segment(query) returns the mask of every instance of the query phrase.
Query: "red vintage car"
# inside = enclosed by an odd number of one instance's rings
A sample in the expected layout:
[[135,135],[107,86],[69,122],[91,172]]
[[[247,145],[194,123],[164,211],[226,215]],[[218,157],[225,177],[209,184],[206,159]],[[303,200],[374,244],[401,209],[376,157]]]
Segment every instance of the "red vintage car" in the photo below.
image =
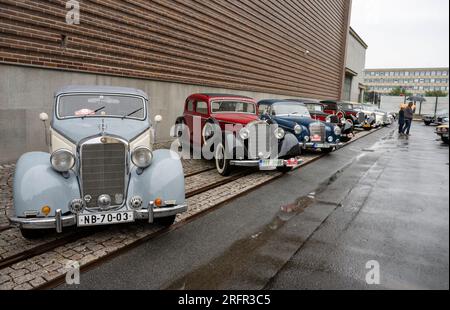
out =
[[[225,176],[230,174],[233,166],[258,167],[262,170],[270,170],[277,169],[284,172],[291,170],[293,165],[291,159],[300,155],[301,151],[297,138],[292,134],[275,125],[258,119],[256,100],[244,96],[220,94],[195,94],[188,97],[186,101],[183,116],[178,118],[176,122],[174,136],[180,138],[180,145],[189,144],[194,149],[202,148],[202,158],[215,160],[217,169],[220,174]],[[253,140],[257,141],[258,146],[253,149]]]
[[329,123],[334,124],[340,127],[341,131],[341,141],[346,142],[350,141],[354,136],[354,122],[348,120],[344,117],[344,113],[339,109],[336,103],[336,110],[330,110],[330,107],[326,104],[318,100],[312,99],[299,99],[308,109],[312,118],[320,121]]

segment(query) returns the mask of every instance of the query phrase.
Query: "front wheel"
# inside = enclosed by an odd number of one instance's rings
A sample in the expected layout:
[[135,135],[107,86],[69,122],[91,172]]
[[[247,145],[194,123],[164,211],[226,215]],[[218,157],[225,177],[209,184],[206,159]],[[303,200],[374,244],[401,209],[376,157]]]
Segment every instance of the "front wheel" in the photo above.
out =
[[158,218],[154,220],[154,223],[160,225],[164,227],[168,227],[172,226],[175,222],[176,218],[176,215],[172,216],[162,218]]
[[216,150],[215,155],[216,168],[219,174],[223,176],[229,176],[231,173],[232,168],[231,165],[231,160],[227,159],[226,158],[226,152],[223,143],[219,143],[217,146]]
[[430,126],[431,124],[432,123],[427,121],[425,122],[424,122],[426,126]]

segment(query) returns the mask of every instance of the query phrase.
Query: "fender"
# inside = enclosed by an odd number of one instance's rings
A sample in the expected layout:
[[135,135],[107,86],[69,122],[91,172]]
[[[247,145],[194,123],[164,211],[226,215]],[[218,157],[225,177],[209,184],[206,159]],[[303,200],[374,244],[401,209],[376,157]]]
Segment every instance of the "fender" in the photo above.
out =
[[131,171],[130,180],[128,191],[128,201],[134,196],[139,196],[143,199],[144,207],[156,199],[160,198],[165,201],[170,200],[176,200],[176,205],[181,205],[185,204],[185,181],[183,167],[179,155],[173,151],[167,150],[158,150],[153,153],[154,157],[152,164],[149,168],[145,169],[142,174],[138,175],[138,169],[134,166]]
[[25,211],[40,211],[42,207],[48,205],[51,209],[49,216],[54,216],[57,209],[61,209],[63,214],[69,212],[69,203],[74,199],[80,199],[80,189],[77,177],[71,170],[67,179],[53,169],[50,163],[50,154],[41,152],[32,152],[23,155],[17,163],[15,172],[13,189],[14,205],[15,213],[17,217],[23,217]]
[[288,156],[299,156],[301,152],[301,148],[299,145],[299,138],[298,138],[293,134],[289,132],[286,132],[285,138],[279,142],[279,158],[285,157]]

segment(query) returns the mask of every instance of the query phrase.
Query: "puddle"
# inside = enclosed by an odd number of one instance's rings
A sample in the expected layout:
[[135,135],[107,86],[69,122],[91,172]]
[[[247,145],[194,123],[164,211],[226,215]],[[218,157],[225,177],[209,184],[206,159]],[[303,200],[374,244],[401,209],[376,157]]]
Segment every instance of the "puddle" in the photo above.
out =
[[[276,266],[280,268],[286,262],[276,257],[277,252],[272,256],[266,254],[262,255],[259,250],[273,239],[279,230],[285,226],[288,222],[298,215],[303,213],[309,208],[313,207],[317,201],[315,198],[329,186],[334,183],[345,170],[351,166],[352,162],[332,175],[331,177],[320,184],[317,190],[297,199],[292,203],[282,206],[271,222],[258,231],[232,244],[223,254],[179,279],[168,284],[162,288],[169,290],[180,290],[223,289],[223,286],[235,276],[242,276],[247,272],[245,280],[253,283],[257,286],[264,286],[267,279],[260,276],[253,275],[249,275],[247,265],[251,264],[253,267],[256,261],[260,265],[265,266],[269,264],[268,268]],[[289,242],[298,246],[305,240],[299,238],[290,237],[283,237],[283,243]]]

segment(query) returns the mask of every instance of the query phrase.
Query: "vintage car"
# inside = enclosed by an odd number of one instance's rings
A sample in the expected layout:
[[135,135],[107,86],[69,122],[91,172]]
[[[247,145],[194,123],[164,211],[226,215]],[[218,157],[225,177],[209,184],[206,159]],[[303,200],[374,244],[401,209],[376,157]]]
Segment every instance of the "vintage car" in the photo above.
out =
[[437,115],[424,115],[423,118],[424,123],[426,126],[435,125],[441,125],[445,123],[444,119],[448,119],[449,115],[448,111],[444,110],[445,111],[440,111],[435,114]]
[[258,102],[258,109],[262,120],[270,121],[276,123],[286,131],[296,135],[299,143],[303,149],[319,149],[325,153],[329,153],[337,149],[343,145],[341,141],[341,128],[335,124],[323,122],[318,120],[314,120],[305,104],[300,101],[290,100],[271,99]]
[[215,160],[217,172],[223,176],[229,176],[233,167],[256,167],[262,170],[278,170],[284,172],[288,172],[299,162],[295,159],[302,153],[296,137],[275,124],[259,119],[255,100],[244,96],[224,94],[193,94],[187,98],[184,108],[184,114],[176,120],[173,136],[177,138],[182,149],[189,148],[200,151],[202,159]]
[[361,123],[363,129],[369,131],[380,126],[376,124],[376,115],[373,108],[371,106],[362,104],[353,104],[353,106],[354,110],[358,111],[359,114],[362,121]]
[[436,130],[436,134],[441,137],[442,141],[447,144],[449,144],[449,119],[448,117],[442,120],[443,124],[438,126]]
[[306,99],[300,99],[296,101],[305,104],[311,115],[312,119],[334,124],[340,127],[341,131],[341,141],[346,142],[350,141],[354,136],[354,122],[348,119],[342,114],[327,114],[325,111],[325,105],[318,100]]
[[337,115],[340,119],[344,118],[352,123],[353,123],[354,128],[362,128],[366,123],[366,115],[356,108],[354,104],[349,102],[345,102],[333,100],[324,100],[320,102],[324,105],[324,112],[331,115]]
[[[84,87],[70,86],[56,92],[52,121],[48,132],[50,152],[33,152],[23,155],[17,163],[14,180],[14,213],[10,217],[10,222],[20,227],[24,237],[31,238],[41,236],[40,232],[51,229],[61,233],[65,227],[74,226],[82,227],[135,222],[137,220],[146,220],[150,223],[155,222],[169,226],[173,223],[177,214],[187,211],[183,168],[178,154],[168,150],[153,150],[154,127],[149,118],[148,96],[143,92],[133,89],[114,87]],[[40,117],[45,123],[50,118],[45,112]],[[161,116],[155,116],[155,124],[162,120]]]

